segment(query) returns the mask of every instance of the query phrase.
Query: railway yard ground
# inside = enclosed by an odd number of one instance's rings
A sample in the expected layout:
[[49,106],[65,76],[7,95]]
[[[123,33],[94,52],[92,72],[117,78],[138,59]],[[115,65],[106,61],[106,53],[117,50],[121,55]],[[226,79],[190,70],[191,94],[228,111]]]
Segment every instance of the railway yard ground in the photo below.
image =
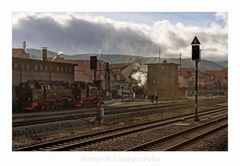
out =
[[147,150],[154,151],[228,151],[228,139],[227,120],[228,111],[226,97],[199,97],[199,112],[200,122],[194,122],[194,100],[190,98],[189,99],[174,101],[165,101],[156,103],[152,103],[148,101],[134,100],[136,101],[122,100],[118,100],[106,101],[104,105],[104,120],[103,124],[99,124],[97,120],[98,113],[96,108],[80,109],[74,109],[54,111],[36,111],[17,113],[13,113],[12,145],[13,151],[30,151],[34,150],[45,151],[103,151],[143,151]]

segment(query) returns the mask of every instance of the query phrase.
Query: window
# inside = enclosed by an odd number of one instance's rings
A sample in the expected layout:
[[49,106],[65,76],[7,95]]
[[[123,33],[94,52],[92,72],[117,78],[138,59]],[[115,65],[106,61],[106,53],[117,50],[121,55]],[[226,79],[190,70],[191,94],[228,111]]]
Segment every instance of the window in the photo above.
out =
[[61,69],[62,73],[64,69],[63,68],[62,66]]
[[24,64],[21,64],[21,68],[24,69]]
[[43,70],[43,65],[40,65],[40,70]]
[[30,69],[30,65],[28,64],[26,64],[26,69],[30,70],[28,69]]
[[47,71],[48,70],[48,66],[45,66],[45,71]]
[[59,70],[59,66],[56,67],[57,73]]
[[68,72],[68,67],[65,67],[65,72]]
[[14,63],[14,68],[18,68],[18,64],[16,63]]
[[69,72],[72,72],[72,70],[73,69],[69,68]]
[[36,69],[34,70],[38,70],[38,65],[36,63],[34,68]]

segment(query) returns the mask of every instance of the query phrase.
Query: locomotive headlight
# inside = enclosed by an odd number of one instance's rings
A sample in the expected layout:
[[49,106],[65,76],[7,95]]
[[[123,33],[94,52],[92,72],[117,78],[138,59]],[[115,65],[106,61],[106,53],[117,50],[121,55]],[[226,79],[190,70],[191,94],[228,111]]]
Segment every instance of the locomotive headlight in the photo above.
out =
[[28,98],[29,102],[31,99],[32,98]]

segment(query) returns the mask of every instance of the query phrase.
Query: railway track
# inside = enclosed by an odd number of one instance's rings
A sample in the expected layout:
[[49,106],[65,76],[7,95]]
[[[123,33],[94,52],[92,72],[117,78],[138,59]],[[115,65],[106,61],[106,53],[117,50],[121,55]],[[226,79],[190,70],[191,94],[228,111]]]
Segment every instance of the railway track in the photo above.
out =
[[[13,113],[13,120],[32,118],[46,117],[59,115],[74,114],[79,113],[92,112],[96,111],[96,108],[88,108],[84,109],[70,109],[60,110],[42,111],[31,112],[17,113]],[[183,101],[174,101],[166,103],[162,103],[156,104],[157,103],[152,104],[152,103],[136,105],[124,106],[125,105],[117,106],[105,106],[105,110],[120,109],[129,108],[133,108],[146,106],[155,105],[170,105],[180,103],[194,103],[190,100],[185,100]],[[218,97],[220,98],[206,99],[200,99],[199,102],[200,104],[206,102],[210,101],[215,102],[224,102],[225,98],[223,97]]]
[[225,128],[227,128],[228,124],[227,119],[227,115],[224,116],[214,120],[196,126],[189,129],[186,129],[182,131],[173,134],[151,141],[145,143],[128,149],[125,151],[175,151],[198,140],[209,135]]
[[[31,113],[27,114],[25,113],[18,115],[13,115],[13,120],[15,121],[27,119],[41,118],[46,117],[52,117],[61,115],[62,116],[68,115],[72,115],[88,113],[93,113],[97,112],[97,108],[88,108],[90,109],[77,110],[65,111],[67,110],[62,111],[46,112],[43,113],[39,112],[35,113]],[[105,111],[118,110],[122,110],[127,108],[128,109],[135,109],[139,108],[150,107],[169,106],[174,104],[178,104],[180,102],[170,102],[172,103],[156,104],[134,105],[126,107],[127,106],[115,106],[117,107],[109,106],[105,107]],[[186,103],[188,102],[183,102]]]
[[[50,123],[62,121],[80,119],[92,117],[98,117],[98,113],[95,109],[94,111],[77,113],[65,114],[55,114],[51,116],[47,117],[41,117],[25,120],[13,120],[13,122],[12,126],[15,127],[19,127],[33,125],[45,123]],[[136,106],[132,106],[128,107],[124,106],[125,107],[119,107],[119,109],[115,108],[107,108],[105,111],[105,116],[111,115],[122,114],[126,114],[135,112],[152,111],[159,109],[158,111],[160,111],[166,109],[166,108],[171,109],[176,109],[185,108],[193,106],[193,104],[189,102],[184,102],[186,103],[180,103],[162,104],[144,105]],[[212,104],[221,102],[224,99],[218,99],[214,100],[206,101],[202,101],[202,105],[207,105],[210,103]]]
[[[158,120],[149,122],[135,124],[117,128],[91,133],[75,137],[68,138],[44,143],[25,147],[19,148],[14,149],[14,151],[35,151],[33,150],[40,151],[62,151],[71,150],[80,147],[88,145],[110,139],[129,134],[154,128],[171,124],[177,122],[193,118],[195,114],[188,114],[186,115],[182,115],[162,120]],[[218,109],[216,109],[206,110],[199,113],[199,116],[202,116],[214,114],[221,114],[225,112],[226,114],[227,107],[224,108]]]
[[[95,107],[91,108],[75,109],[73,109],[57,110],[45,111],[27,112],[21,113],[17,113],[13,114],[13,118],[14,120],[21,119],[32,118],[37,117],[35,118],[50,116],[62,115],[71,114],[81,113],[90,112],[94,112],[98,109]],[[105,110],[117,109],[132,108],[144,106],[149,105],[153,105],[152,103],[147,103],[149,104],[132,105],[128,106],[105,106]],[[158,105],[171,105],[169,104],[179,103],[179,101],[175,101],[177,102],[161,103],[161,104],[159,103]],[[155,105],[157,104],[153,104]]]
[[[25,126],[38,124],[43,123],[55,122],[62,121],[70,120],[87,118],[92,117],[97,117],[98,115],[98,113],[95,109],[94,111],[81,113],[76,113],[68,115],[56,115],[45,118],[37,118],[21,121],[13,121],[13,125],[11,126],[16,127]],[[178,103],[176,104],[170,104],[158,105],[142,106],[132,107],[121,109],[116,109],[118,108],[113,109],[109,109],[104,111],[105,116],[107,115],[111,115],[124,113],[128,113],[141,110],[141,111],[145,110],[155,109],[159,109],[171,107],[171,108],[175,107],[184,106],[184,104],[180,104]]]

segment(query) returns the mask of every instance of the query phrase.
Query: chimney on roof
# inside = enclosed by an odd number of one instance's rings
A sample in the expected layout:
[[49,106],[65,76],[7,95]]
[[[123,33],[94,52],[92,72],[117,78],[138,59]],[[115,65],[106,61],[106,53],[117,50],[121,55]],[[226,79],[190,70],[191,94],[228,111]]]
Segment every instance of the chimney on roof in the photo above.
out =
[[22,43],[22,47],[25,53],[26,49],[26,41],[23,41]]
[[45,62],[47,62],[47,47],[42,47],[42,60]]

